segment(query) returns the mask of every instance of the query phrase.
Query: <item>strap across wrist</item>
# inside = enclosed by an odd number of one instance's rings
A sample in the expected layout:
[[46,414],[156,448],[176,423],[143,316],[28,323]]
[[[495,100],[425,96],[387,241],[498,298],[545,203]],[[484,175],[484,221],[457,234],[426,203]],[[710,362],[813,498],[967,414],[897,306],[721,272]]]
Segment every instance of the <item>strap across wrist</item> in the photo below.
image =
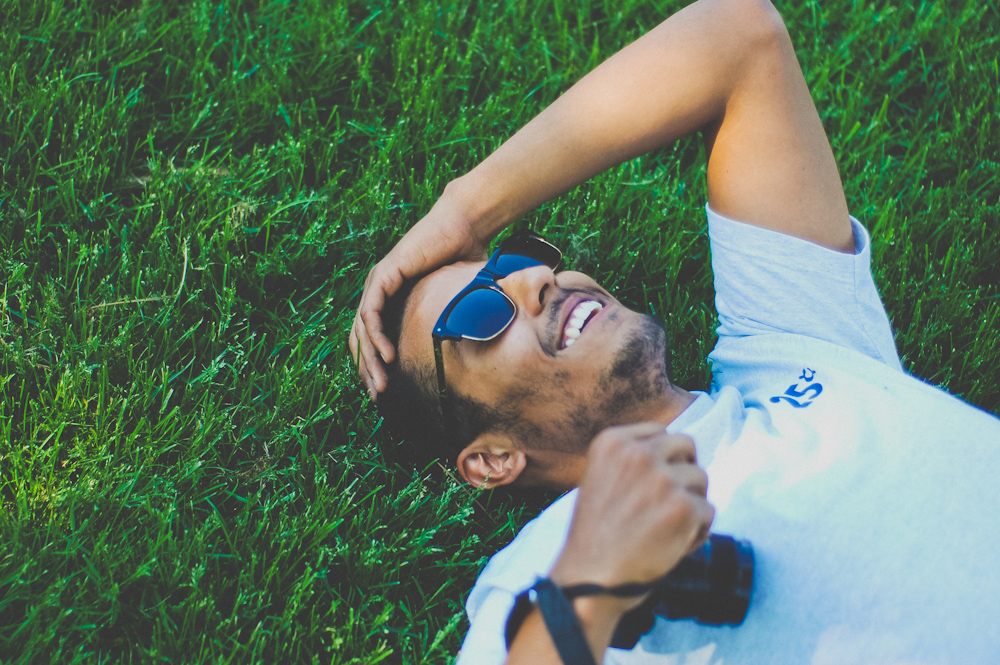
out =
[[593,595],[608,595],[624,598],[644,595],[652,589],[654,583],[632,583],[609,587],[586,583],[561,588],[548,578],[541,578],[532,587],[518,595],[506,626],[506,644],[509,649],[522,623],[530,612],[532,603],[537,604],[550,635],[564,665],[597,665],[571,603],[572,598]]

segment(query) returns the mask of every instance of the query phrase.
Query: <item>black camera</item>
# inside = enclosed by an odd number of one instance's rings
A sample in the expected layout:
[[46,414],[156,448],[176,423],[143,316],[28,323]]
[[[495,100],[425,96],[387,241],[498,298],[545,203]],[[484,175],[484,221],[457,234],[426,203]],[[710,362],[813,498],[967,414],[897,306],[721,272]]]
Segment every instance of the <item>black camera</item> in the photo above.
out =
[[[672,620],[690,618],[700,623],[712,625],[738,625],[743,621],[748,610],[753,583],[754,561],[752,546],[748,541],[718,534],[711,534],[703,546],[680,561],[670,573],[652,585],[652,589],[643,603],[623,616],[615,630],[610,646],[621,649],[633,649],[641,636],[654,626],[656,614]],[[538,589],[536,585],[518,596],[507,622],[505,634],[508,649],[531,607],[531,591]],[[585,584],[564,589],[568,597],[613,591],[594,585]],[[635,594],[630,590],[618,595],[643,595],[650,586],[638,584],[623,587],[640,587]]]
[[680,561],[674,569],[657,583],[647,600],[623,617],[616,629],[611,644],[615,648],[632,649],[640,637],[651,629],[657,615],[673,620],[690,618],[702,624],[715,625],[737,625],[743,622],[748,610],[753,583],[754,563],[753,549],[750,542],[719,534],[710,534],[708,541],[700,548]]

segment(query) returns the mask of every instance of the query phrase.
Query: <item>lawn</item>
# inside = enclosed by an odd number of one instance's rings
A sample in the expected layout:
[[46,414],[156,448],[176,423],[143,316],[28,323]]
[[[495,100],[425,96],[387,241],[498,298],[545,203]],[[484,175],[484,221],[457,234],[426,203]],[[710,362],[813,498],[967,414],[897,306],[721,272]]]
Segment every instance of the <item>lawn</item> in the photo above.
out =
[[[535,501],[470,493],[437,467],[410,470],[357,383],[345,343],[365,273],[433,203],[449,180],[467,171],[588,70],[680,7],[683,1],[404,2],[237,0],[177,2],[0,0],[0,170],[0,661],[5,663],[198,662],[446,663],[457,650],[466,626],[461,604],[480,567],[538,507]],[[851,210],[872,232],[875,272],[907,371],[1000,415],[1000,93],[1000,12],[996,2],[902,3],[804,0],[776,4],[785,18],[838,160]],[[674,376],[684,388],[707,388],[715,319],[704,217],[704,152],[693,138],[613,169],[528,215],[525,221],[566,249],[568,262],[609,286],[627,305],[663,315],[673,342]]]

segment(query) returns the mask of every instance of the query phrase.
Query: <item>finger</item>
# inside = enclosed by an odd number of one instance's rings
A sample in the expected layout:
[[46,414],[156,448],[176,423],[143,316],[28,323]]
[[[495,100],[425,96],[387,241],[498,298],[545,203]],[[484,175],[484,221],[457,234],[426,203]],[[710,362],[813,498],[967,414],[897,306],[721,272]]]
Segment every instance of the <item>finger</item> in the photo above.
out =
[[684,434],[668,434],[661,423],[655,422],[648,422],[616,427],[603,431],[598,437],[602,439],[607,438],[614,442],[634,441],[643,443],[655,451],[655,457],[669,464],[679,463],[692,464],[697,464],[697,454],[696,447],[692,439]]
[[349,337],[349,347],[358,369],[358,374],[362,381],[366,389],[374,400],[379,391],[377,383],[371,372],[371,353],[368,353],[368,360],[364,351],[365,346],[362,341],[365,337],[365,331],[364,324],[357,317],[354,326]]
[[598,435],[601,438],[608,438],[621,441],[630,440],[639,440],[654,439],[665,435],[665,428],[663,424],[653,421],[612,427],[604,430]]
[[381,309],[376,310],[372,309],[362,312],[362,318],[364,322],[368,340],[373,352],[377,352],[384,363],[388,364],[394,361],[396,352],[394,345],[389,338],[384,332],[382,321],[382,313]]
[[[355,321],[355,329],[357,333],[357,342],[351,353],[357,353],[359,369],[359,374],[374,399],[377,393],[385,390],[388,382],[388,377],[381,358],[377,350],[371,342],[370,336],[371,331],[360,309]],[[380,326],[381,319],[376,314],[375,319]]]
[[668,467],[667,472],[677,487],[683,488],[684,491],[702,498],[707,495],[708,479],[707,474],[699,467],[693,464],[673,464]]
[[367,340],[379,354],[383,362],[387,364],[392,362],[395,358],[395,348],[389,338],[385,335],[382,320],[382,315],[386,300],[398,291],[404,282],[404,276],[399,270],[381,269],[377,265],[369,275],[363,292],[362,301],[359,307],[359,314],[365,326]]
[[364,327],[359,318],[355,318],[355,324],[349,336],[349,347],[352,355],[357,365],[358,375],[370,397],[375,400],[379,391],[376,381],[369,368],[371,366],[366,359],[365,354],[362,350],[363,346],[361,341],[364,335]]
[[665,428],[663,424],[655,421],[650,421],[624,426],[620,428],[624,433],[631,435],[638,439],[643,439],[660,437],[666,434]]
[[[366,279],[361,301],[352,326],[351,352],[358,365],[359,376],[373,400],[377,398],[377,394],[385,389],[388,377],[382,365],[381,359],[376,357],[378,352],[370,340],[371,326],[366,323],[365,316],[365,309],[375,306],[380,310],[384,299],[379,288],[372,288],[373,279],[377,281],[377,267],[368,273]],[[374,321],[377,326],[381,327],[381,317],[379,311],[375,311]]]
[[681,463],[692,464],[697,464],[697,454],[695,445],[693,441],[689,436],[681,434],[666,434],[662,445],[664,458],[670,464],[677,464]]
[[373,400],[377,398],[377,393],[384,391],[387,384],[387,376],[377,353],[371,345],[362,340],[360,344],[359,363],[359,375]]
[[377,387],[376,379],[372,375],[367,366],[362,368],[361,377],[370,398],[373,402],[377,402],[379,391]]
[[359,363],[359,344],[360,340],[358,332],[358,328],[359,324],[357,316],[349,333],[348,344],[348,348],[353,360],[356,365]]
[[363,356],[361,356],[358,365],[358,376],[367,394],[372,401],[377,401],[378,391],[376,382],[366,365]]
[[592,441],[588,451],[589,466],[597,468],[604,467],[609,460],[619,459],[624,452],[630,449],[635,450],[636,446],[648,452],[651,449],[646,446],[646,442],[664,436],[664,428],[662,424],[651,422],[644,422],[635,424],[612,427],[601,431]]
[[[370,398],[373,402],[377,402],[379,393],[384,391],[386,387],[384,383],[380,391],[379,387],[378,380],[371,368],[372,366],[365,359],[364,352],[360,357],[358,372],[361,380]],[[374,362],[381,362],[377,360]]]
[[715,516],[715,509],[707,500],[698,500],[693,503],[693,518],[695,527],[695,531],[691,546],[688,551],[689,554],[699,548],[708,540],[710,533],[710,528]]
[[362,340],[361,347],[361,353],[364,363],[364,369],[368,376],[363,378],[367,387],[376,392],[383,392],[387,386],[388,378],[382,361],[378,353],[370,343],[366,343],[366,340]]

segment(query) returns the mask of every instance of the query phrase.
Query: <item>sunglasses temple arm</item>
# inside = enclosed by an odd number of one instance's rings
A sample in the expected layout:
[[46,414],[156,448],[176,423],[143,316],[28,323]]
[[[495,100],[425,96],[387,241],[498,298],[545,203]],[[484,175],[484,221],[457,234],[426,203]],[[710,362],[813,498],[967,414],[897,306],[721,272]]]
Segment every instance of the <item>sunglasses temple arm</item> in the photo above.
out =
[[437,375],[439,400],[445,425],[447,428],[451,422],[450,415],[450,403],[449,403],[444,372],[442,345],[442,340],[435,336],[433,340],[434,351]]

